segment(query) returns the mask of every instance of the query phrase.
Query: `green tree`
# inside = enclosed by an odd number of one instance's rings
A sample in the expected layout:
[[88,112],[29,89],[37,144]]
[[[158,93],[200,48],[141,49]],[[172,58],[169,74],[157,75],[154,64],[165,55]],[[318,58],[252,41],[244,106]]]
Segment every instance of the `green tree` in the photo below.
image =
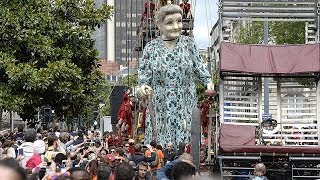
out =
[[57,0],[53,1],[45,0],[4,0],[0,2],[0,65],[0,108],[11,111],[16,111],[25,120],[33,120],[37,112],[37,108],[46,104],[51,106],[55,111],[58,118],[76,117],[76,115],[81,113],[86,105],[96,94],[97,87],[101,81],[101,74],[98,70],[98,52],[94,48],[94,41],[92,38],[92,34],[96,27],[100,27],[111,15],[113,8],[104,4],[100,8],[95,7],[94,0]]
[[127,76],[122,77],[119,83],[121,85],[133,87],[137,86],[138,84],[137,79],[138,81],[138,74],[136,73],[132,73],[134,74],[131,74]]
[[[273,40],[275,44],[304,44],[305,40],[305,23],[303,22],[269,22],[268,27],[269,25],[269,40]],[[252,21],[254,22],[247,23],[243,25],[240,24],[242,23],[238,23],[239,27],[239,30],[235,37],[236,42],[240,43],[251,44],[262,44],[263,42],[264,30],[264,22],[260,22]]]

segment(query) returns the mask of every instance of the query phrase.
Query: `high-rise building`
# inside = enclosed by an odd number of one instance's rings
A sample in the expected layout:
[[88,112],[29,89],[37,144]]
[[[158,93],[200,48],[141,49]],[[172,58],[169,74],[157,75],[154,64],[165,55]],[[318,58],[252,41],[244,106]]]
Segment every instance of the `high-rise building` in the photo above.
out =
[[137,34],[137,30],[141,22],[141,17],[143,13],[143,8],[145,0],[96,0],[96,5],[98,6],[105,2],[109,5],[114,5],[114,14],[112,20],[108,20],[104,26],[99,29],[97,29],[93,35],[96,40],[96,47],[99,52],[99,56],[101,59],[105,59],[109,61],[115,61],[123,65],[130,65],[130,61],[138,59],[141,52],[134,51],[135,44],[138,37]]

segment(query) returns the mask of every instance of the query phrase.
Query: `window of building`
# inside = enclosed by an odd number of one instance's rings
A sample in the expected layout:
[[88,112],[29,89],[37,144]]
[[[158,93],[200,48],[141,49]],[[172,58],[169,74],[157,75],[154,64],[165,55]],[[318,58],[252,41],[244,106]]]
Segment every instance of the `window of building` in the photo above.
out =
[[126,53],[126,49],[122,49],[121,51],[122,53]]
[[120,27],[120,22],[116,22],[116,27]]

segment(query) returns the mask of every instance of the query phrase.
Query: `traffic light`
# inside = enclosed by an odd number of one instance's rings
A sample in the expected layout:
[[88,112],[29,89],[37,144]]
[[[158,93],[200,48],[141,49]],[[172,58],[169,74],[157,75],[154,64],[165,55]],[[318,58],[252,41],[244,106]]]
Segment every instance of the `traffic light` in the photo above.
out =
[[98,111],[94,111],[93,114],[93,120],[96,121],[98,119],[99,113]]
[[48,105],[44,106],[43,107],[43,115],[42,113],[43,117],[43,123],[47,123],[51,122],[52,118],[52,110],[50,106]]

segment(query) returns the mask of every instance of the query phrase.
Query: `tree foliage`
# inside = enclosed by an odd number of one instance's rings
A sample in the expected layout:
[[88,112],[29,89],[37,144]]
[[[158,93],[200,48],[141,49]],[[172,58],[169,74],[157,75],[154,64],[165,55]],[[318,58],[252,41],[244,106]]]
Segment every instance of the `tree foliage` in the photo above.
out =
[[[269,36],[269,40],[271,40],[276,44],[304,44],[305,40],[305,23],[303,22],[268,22]],[[243,25],[239,24],[239,30],[236,36],[235,35],[235,39],[238,43],[253,44],[262,44],[263,42],[264,30],[264,22],[258,22],[254,21],[252,22],[243,24]]]
[[102,78],[101,74],[98,70],[98,53],[94,48],[94,41],[92,38],[92,32],[109,18],[112,12],[112,7],[103,4],[100,8],[95,7],[94,0],[4,0],[0,2],[0,76],[0,107],[6,110],[18,112],[21,117],[25,120],[32,120],[37,112],[37,108],[46,104],[51,106],[55,111],[58,118],[75,116],[83,111],[87,103],[93,99],[97,94],[97,89]]
[[122,77],[119,83],[121,85],[127,86],[129,87],[133,87],[138,86],[138,74],[136,73],[132,73],[134,74],[131,74],[127,76]]

